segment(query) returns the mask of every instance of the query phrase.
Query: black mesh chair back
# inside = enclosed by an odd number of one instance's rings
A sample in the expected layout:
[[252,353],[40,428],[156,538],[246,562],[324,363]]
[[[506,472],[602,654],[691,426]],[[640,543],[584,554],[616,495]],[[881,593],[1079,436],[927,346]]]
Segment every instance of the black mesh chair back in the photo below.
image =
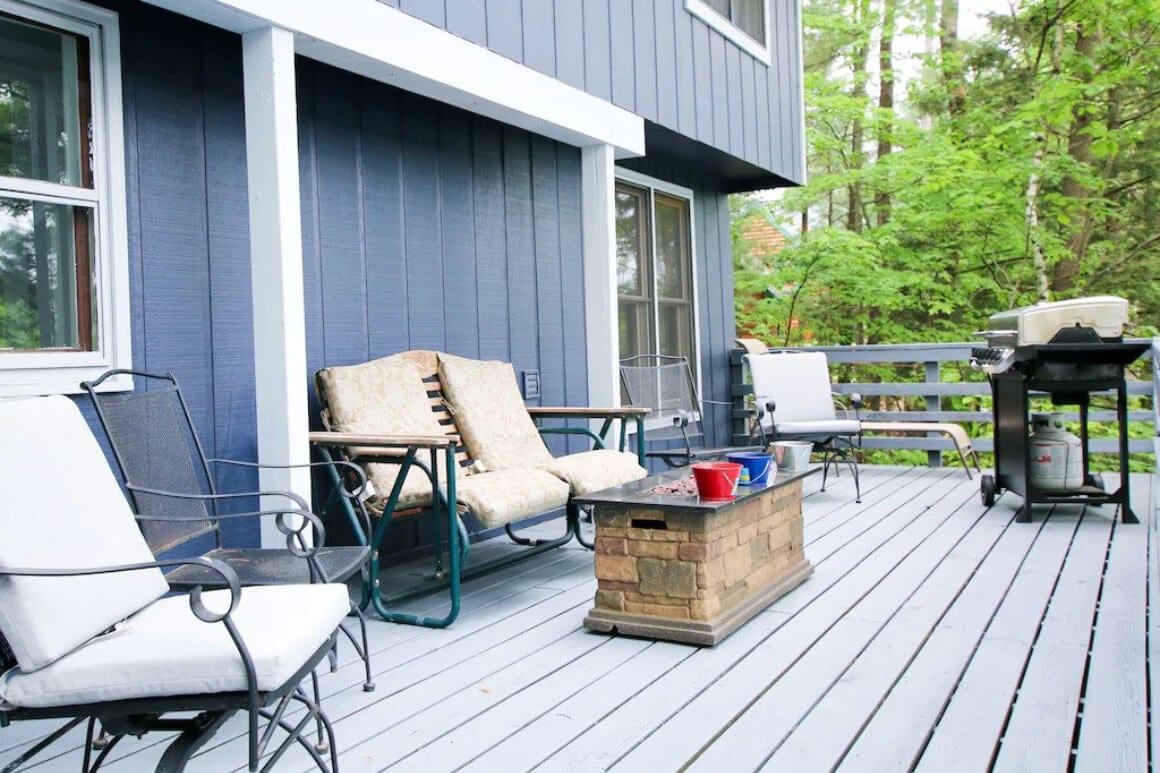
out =
[[216,493],[190,414],[172,375],[162,376],[133,372],[138,391],[127,393],[101,393],[86,385],[103,428],[110,442],[119,471],[133,501],[134,512],[189,520],[173,521],[141,520],[141,528],[153,554],[161,554],[204,535],[213,534],[219,548],[221,544],[215,509],[208,509],[202,501],[152,495],[140,489],[152,489],[185,494]]
[[650,408],[652,412],[646,419],[646,434],[649,442],[663,442],[676,441],[699,446],[703,435],[700,403],[687,359],[681,356],[646,354],[626,358],[620,361],[620,375],[625,398],[630,405]]

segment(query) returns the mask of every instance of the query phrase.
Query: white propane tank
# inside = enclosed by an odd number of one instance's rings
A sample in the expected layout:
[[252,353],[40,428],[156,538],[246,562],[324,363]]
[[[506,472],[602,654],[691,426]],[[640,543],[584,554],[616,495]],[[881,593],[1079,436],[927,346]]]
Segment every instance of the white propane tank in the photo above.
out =
[[1083,466],[1081,442],[1079,438],[1065,429],[1060,413],[1034,413],[1032,417],[1032,431],[1029,438],[1030,448],[1030,478],[1035,487],[1042,490],[1055,491],[1079,490],[1083,485]]

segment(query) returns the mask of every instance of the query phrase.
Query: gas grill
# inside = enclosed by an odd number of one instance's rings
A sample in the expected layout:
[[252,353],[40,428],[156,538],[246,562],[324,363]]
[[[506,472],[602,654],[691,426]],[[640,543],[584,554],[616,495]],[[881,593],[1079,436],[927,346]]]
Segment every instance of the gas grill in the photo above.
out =
[[[1016,516],[1018,522],[1030,521],[1031,504],[1075,503],[1096,505],[1118,503],[1123,523],[1138,523],[1129,506],[1127,399],[1124,368],[1150,348],[1148,343],[1123,342],[1123,328],[1128,318],[1128,302],[1120,297],[1102,296],[1029,306],[993,315],[983,335],[988,345],[972,350],[972,366],[988,374],[993,396],[995,474],[981,477],[981,495],[984,505],[991,506],[1005,489],[1024,497]],[[1078,405],[1084,486],[1066,491],[1046,490],[1032,481],[1029,433],[1029,396],[1046,393],[1054,405]],[[1092,392],[1115,392],[1119,450],[1120,486],[1113,492],[1107,492],[1101,477],[1088,471],[1088,413]]]

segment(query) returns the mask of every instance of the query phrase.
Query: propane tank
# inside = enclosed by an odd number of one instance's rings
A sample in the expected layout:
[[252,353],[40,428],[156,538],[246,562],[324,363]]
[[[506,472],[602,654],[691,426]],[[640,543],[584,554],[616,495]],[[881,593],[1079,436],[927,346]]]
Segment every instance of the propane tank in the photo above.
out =
[[1079,437],[1065,430],[1061,413],[1034,413],[1032,417],[1032,431],[1029,438],[1030,452],[1030,480],[1036,488],[1049,491],[1068,491],[1082,488],[1084,480],[1081,442]]

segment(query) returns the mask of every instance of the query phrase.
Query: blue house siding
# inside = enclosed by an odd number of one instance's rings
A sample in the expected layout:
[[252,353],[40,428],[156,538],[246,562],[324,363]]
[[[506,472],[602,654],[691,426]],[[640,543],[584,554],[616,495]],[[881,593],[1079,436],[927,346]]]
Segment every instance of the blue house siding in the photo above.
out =
[[769,8],[771,35],[770,65],[761,62],[685,9],[684,0],[539,0],[457,0],[444,4],[435,0],[381,0],[434,25],[633,112],[647,120],[728,153],[793,182],[804,179],[801,142],[800,21],[799,0],[771,0]]

